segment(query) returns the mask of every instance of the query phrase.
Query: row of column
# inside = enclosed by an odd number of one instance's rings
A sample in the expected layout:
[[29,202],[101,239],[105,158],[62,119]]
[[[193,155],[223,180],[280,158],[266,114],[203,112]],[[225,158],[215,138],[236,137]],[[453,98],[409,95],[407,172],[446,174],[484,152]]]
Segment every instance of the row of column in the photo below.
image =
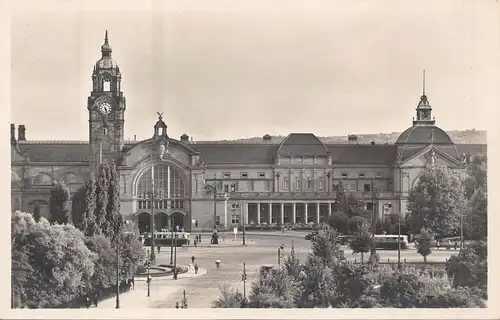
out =
[[[305,202],[295,202],[291,203],[281,202],[280,205],[280,219],[279,223],[285,223],[285,212],[284,208],[285,204],[292,204],[292,220],[288,219],[288,222],[295,223],[297,222],[297,204],[304,206],[304,222],[308,223],[309,207],[307,206],[311,203]],[[273,217],[273,213],[272,206],[277,203],[269,203],[265,204],[258,202],[254,204],[256,204],[257,208],[257,223],[261,223],[261,205],[268,205],[268,222],[269,224],[273,223],[272,219]],[[328,211],[328,217],[330,217],[332,213],[332,202],[315,202],[316,208],[316,222],[320,222],[320,205],[327,205]],[[244,211],[245,223],[249,223],[249,212],[248,207],[250,203],[245,203]]]

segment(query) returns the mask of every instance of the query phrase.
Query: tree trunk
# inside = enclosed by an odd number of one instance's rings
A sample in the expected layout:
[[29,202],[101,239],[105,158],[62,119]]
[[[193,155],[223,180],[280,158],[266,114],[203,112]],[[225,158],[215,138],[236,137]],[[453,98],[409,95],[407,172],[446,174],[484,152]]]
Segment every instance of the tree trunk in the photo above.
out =
[[364,254],[365,253],[361,252],[361,262],[363,265],[364,261]]
[[424,263],[427,264],[427,256],[425,255],[423,256],[424,260]]

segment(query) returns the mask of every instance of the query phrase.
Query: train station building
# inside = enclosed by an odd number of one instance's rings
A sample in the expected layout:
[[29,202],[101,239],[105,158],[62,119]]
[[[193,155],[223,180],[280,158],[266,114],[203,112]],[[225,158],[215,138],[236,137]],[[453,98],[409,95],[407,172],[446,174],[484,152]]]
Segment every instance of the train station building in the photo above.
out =
[[[112,50],[107,35],[101,49],[101,58],[95,63],[92,73],[93,89],[87,100],[89,119],[89,137],[87,141],[44,141],[28,140],[26,126],[11,124],[11,187],[12,209],[33,212],[37,210],[44,216],[49,217],[49,194],[54,180],[65,180],[73,193],[87,180],[92,178],[103,161],[115,162],[119,171],[122,215],[128,220],[135,221],[142,232],[149,228],[150,214],[154,213],[156,229],[170,227],[171,221],[188,231],[212,230],[215,209],[215,223],[229,229],[236,225],[265,223],[269,224],[323,222],[335,209],[335,188],[341,181],[346,190],[365,202],[368,210],[373,208],[376,218],[383,219],[384,215],[398,212],[405,214],[408,195],[428,163],[446,167],[454,174],[463,178],[465,171],[465,160],[473,154],[486,151],[486,144],[471,144],[455,143],[446,132],[436,125],[428,97],[423,92],[417,104],[415,119],[394,143],[377,144],[359,140],[351,134],[344,143],[329,144],[312,133],[291,133],[285,138],[279,139],[265,134],[260,141],[246,143],[239,141],[193,141],[186,133],[179,137],[169,137],[166,119],[159,112],[157,122],[151,124],[152,137],[143,141],[124,141],[127,108],[125,94],[121,89],[122,78],[119,66],[112,58]],[[151,200],[153,185],[156,196]]]

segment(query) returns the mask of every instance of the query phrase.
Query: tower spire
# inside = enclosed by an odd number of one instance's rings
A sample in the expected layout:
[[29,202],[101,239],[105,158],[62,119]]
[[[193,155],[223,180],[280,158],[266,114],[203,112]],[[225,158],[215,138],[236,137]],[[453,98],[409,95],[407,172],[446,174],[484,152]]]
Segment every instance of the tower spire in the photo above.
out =
[[104,38],[105,44],[108,44],[108,32],[106,29],[105,34],[105,40]]
[[112,49],[110,45],[109,44],[108,36],[108,32],[106,29],[105,34],[104,44],[101,47],[102,56],[110,56],[112,51]]
[[426,82],[425,84],[426,77],[425,79],[426,75],[425,73],[426,71],[424,68],[423,73],[423,95],[425,95],[425,88]]

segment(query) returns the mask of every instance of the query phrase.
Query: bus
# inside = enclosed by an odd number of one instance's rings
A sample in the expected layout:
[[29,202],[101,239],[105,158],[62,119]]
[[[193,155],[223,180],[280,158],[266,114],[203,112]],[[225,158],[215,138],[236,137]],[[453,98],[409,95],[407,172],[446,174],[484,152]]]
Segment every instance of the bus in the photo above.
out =
[[405,235],[374,235],[374,238],[375,248],[380,249],[393,249],[397,250],[398,248],[398,236],[399,238],[400,248],[402,249],[406,249],[408,245],[408,237]]
[[[173,235],[175,235],[176,241],[174,242],[178,248],[183,245],[190,245],[190,234],[185,232],[179,232],[172,234],[172,232],[160,231],[158,232],[154,232],[154,244],[157,246],[171,246],[172,244]],[[151,246],[151,234],[146,232],[143,236],[143,246]]]

